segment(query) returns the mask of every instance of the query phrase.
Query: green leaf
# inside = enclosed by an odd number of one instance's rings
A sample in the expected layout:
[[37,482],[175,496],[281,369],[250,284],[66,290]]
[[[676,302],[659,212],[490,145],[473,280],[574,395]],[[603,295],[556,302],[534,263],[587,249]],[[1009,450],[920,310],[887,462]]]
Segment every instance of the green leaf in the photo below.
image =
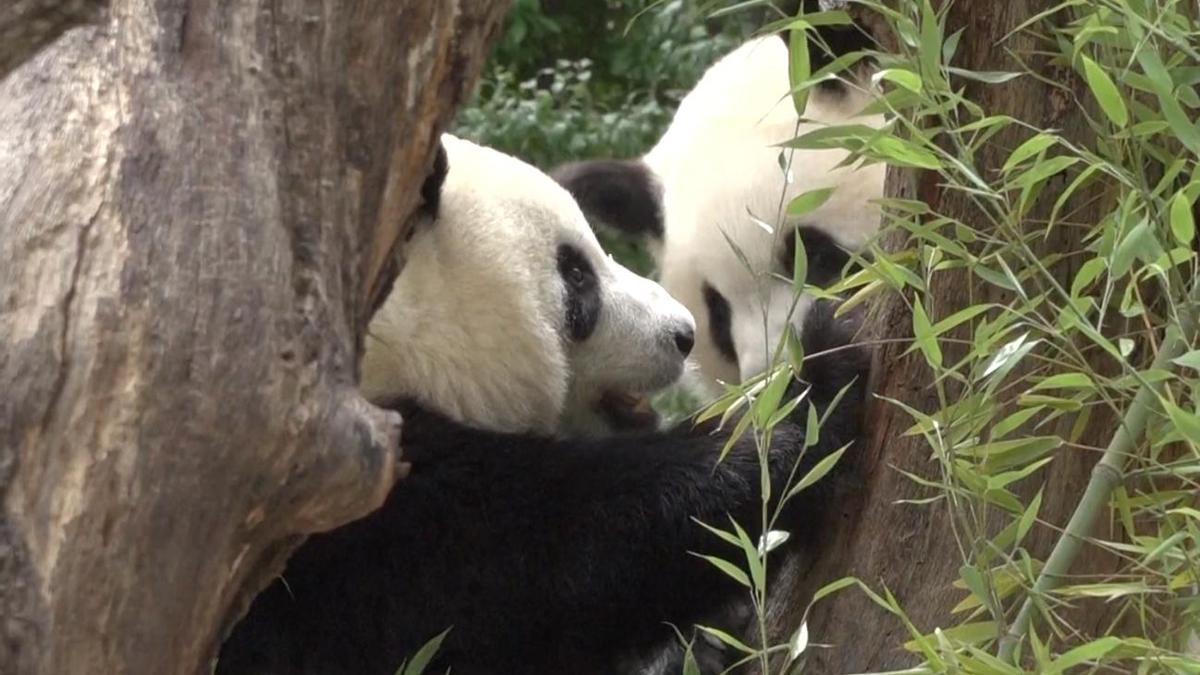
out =
[[970,320],[994,306],[990,304],[978,304],[963,309],[940,321],[931,328],[934,335],[940,335],[945,332],[952,329],[960,324]]
[[815,483],[831,471],[849,446],[849,443],[838,450],[823,458],[789,491],[785,499],[789,499],[803,490]]
[[1172,360],[1172,362],[1180,366],[1200,371],[1200,350],[1192,350]]
[[747,532],[730,516],[728,517],[736,532],[739,544],[742,549],[751,573],[750,576],[756,590],[765,588],[765,569],[759,556],[757,548],[750,539]]
[[795,86],[811,77],[811,68],[808,43],[808,32],[802,27],[796,27],[789,32],[789,81],[792,87],[792,94],[793,104],[797,114],[803,117],[806,108],[809,89]]
[[1189,247],[1195,235],[1195,225],[1191,207],[1191,203],[1184,191],[1179,191],[1172,200],[1170,206],[1170,226],[1175,239],[1181,244]]
[[697,624],[697,628],[715,637],[723,643],[747,654],[753,654],[758,652],[731,635],[721,630],[715,628]]
[[690,553],[707,561],[722,572],[747,588],[753,588],[750,580],[746,573],[731,563],[715,556],[709,556]]
[[966,453],[983,461],[990,470],[1005,468],[1027,462],[1040,457],[1057,448],[1063,443],[1058,436],[1039,436],[1037,437],[1011,439],[982,444],[964,449]]
[[431,639],[422,646],[412,658],[412,660],[405,663],[397,671],[397,675],[422,675],[425,669],[435,656],[445,638],[452,628],[452,626]]
[[1065,373],[1045,378],[1033,386],[1031,390],[1048,389],[1095,389],[1095,384],[1087,374],[1075,372],[1076,373]]
[[803,216],[815,210],[825,203],[834,192],[834,188],[820,188],[808,191],[801,194],[792,199],[787,208],[788,215],[793,216]]
[[1083,264],[1079,269],[1072,284],[1071,293],[1072,297],[1079,297],[1082,291],[1089,287],[1092,282],[1107,268],[1108,261],[1102,258],[1092,258]]
[[1043,495],[1043,490],[1040,488],[1031,503],[1022,515],[1018,525],[1016,539],[1015,543],[1019,544],[1036,521]]
[[880,136],[869,140],[869,147],[891,164],[897,166],[919,168],[934,170],[940,169],[942,165],[933,153],[909,141],[893,136]]
[[1084,73],[1088,85],[1106,116],[1118,127],[1125,127],[1128,122],[1128,112],[1119,91],[1111,79],[1101,66],[1086,55],[1081,55],[1084,67]]
[[693,644],[689,642],[687,645],[684,657],[683,675],[702,675],[699,667],[693,652]]
[[1200,131],[1183,110],[1175,95],[1174,84],[1170,75],[1155,49],[1151,48],[1136,49],[1136,57],[1153,87],[1154,92],[1157,97],[1162,115],[1167,121],[1176,137],[1194,154],[1200,154]]
[[[953,645],[976,645],[997,637],[998,632],[997,625],[994,621],[964,623],[939,631],[943,637],[949,639]],[[911,640],[903,644],[904,649],[911,652],[917,652],[921,650],[916,640]],[[924,636],[926,641],[932,641],[936,640],[935,634],[928,634]]]
[[809,633],[807,625],[807,621],[803,621],[792,637],[789,641],[789,661],[794,661],[805,651],[808,645]]
[[1195,413],[1183,410],[1169,400],[1164,400],[1163,403],[1166,410],[1171,421],[1179,432],[1193,444],[1200,446],[1200,418]]
[[733,534],[709,525],[692,516],[692,520],[710,532],[727,542],[735,546],[740,546],[741,544],[737,537]]
[[805,438],[805,448],[813,447],[819,441],[820,431],[820,422],[818,418],[815,406],[810,405],[808,408],[808,414]]
[[1016,185],[1029,188],[1061,172],[1079,162],[1079,158],[1061,155],[1039,161],[1034,163],[1029,170],[1017,177],[1014,181]]
[[785,365],[771,372],[769,381],[766,387],[754,402],[752,410],[759,427],[765,427],[768,421],[779,406],[789,384],[793,378],[790,368]]
[[1114,251],[1109,272],[1111,277],[1119,278],[1128,273],[1136,259],[1153,260],[1157,257],[1156,252],[1162,251],[1147,221],[1142,220],[1132,228],[1129,232],[1120,242]]
[[1058,142],[1057,136],[1041,133],[1032,137],[1014,149],[1002,167],[1002,172],[1007,172],[1025,160],[1038,154]]
[[983,82],[990,84],[1000,84],[1014,79],[1024,75],[1019,72],[997,71],[974,71],[950,66],[947,70],[953,75],[967,79]]
[[1063,672],[1070,668],[1089,662],[1095,662],[1116,648],[1122,643],[1118,637],[1106,637],[1072,649],[1048,665],[1043,672],[1047,675],[1052,675]]
[[808,262],[807,251],[803,239],[797,232],[793,238],[793,262],[792,279],[793,291],[797,294],[803,292],[807,281]]
[[891,68],[878,71],[872,76],[872,81],[876,83],[882,80],[886,80],[906,89],[914,93],[920,93],[922,89],[922,82],[920,76],[910,70],[895,68]]
[[941,366],[943,357],[940,347],[929,318],[921,302],[921,298],[917,296],[914,300],[913,315],[913,324],[915,339],[918,346],[931,366],[937,368]]
[[862,583],[857,578],[848,576],[836,580],[825,585],[816,591],[813,596],[812,601],[814,603],[825,597],[850,586]]

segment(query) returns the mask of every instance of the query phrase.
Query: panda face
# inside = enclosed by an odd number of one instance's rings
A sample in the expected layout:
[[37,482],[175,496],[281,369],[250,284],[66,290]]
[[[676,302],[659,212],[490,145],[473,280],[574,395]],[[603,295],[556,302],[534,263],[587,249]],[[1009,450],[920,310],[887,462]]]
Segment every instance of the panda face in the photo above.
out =
[[[657,260],[661,284],[696,315],[699,383],[709,393],[718,393],[717,381],[738,382],[764,371],[789,324],[801,326],[813,299],[795,298],[790,281],[797,240],[803,243],[808,259],[808,283],[825,286],[837,279],[853,251],[862,248],[877,231],[881,215],[874,200],[882,195],[885,167],[879,164],[856,167],[838,166],[847,156],[840,150],[784,150],[780,144],[821,125],[847,123],[881,126],[883,117],[857,115],[871,100],[867,93],[838,84],[812,90],[803,120],[796,114],[789,96],[787,47],[775,36],[750,41],[712,66],[682,102],[670,126],[653,149],[638,161],[583,161],[557,168],[553,176],[579,200],[586,212],[610,226],[645,237]],[[832,195],[818,208],[795,219],[786,213],[787,204],[800,193],[833,187]]]
[[604,253],[573,198],[539,170],[504,154],[445,135],[448,167],[435,221],[421,224],[408,246],[406,265],[369,328],[361,376],[363,393],[376,402],[406,396],[465,423],[496,430],[575,434],[608,429],[611,404],[667,386],[680,377],[696,329],[691,314],[655,283],[633,274]]

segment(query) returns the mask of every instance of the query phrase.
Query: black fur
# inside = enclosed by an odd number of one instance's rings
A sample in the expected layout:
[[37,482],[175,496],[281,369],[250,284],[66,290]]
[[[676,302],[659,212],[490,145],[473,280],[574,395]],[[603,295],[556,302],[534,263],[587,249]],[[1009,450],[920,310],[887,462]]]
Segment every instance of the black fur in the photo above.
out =
[[[430,672],[443,672],[450,665],[456,675],[609,675],[638,654],[649,655],[676,638],[664,620],[686,629],[698,618],[743,594],[745,590],[688,551],[716,554],[738,561],[740,553],[693,523],[692,518],[727,526],[729,513],[757,538],[760,472],[751,440],[745,437],[719,465],[717,461],[726,433],[698,429],[572,441],[484,431],[457,424],[433,412],[404,404],[404,451],[413,468],[378,512],[334,531],[310,538],[291,559],[282,578],[261,594],[225,644],[216,671],[221,674],[262,673],[389,675],[427,639],[453,625]],[[806,405],[776,429],[769,465],[773,482],[779,487],[799,457],[798,477],[829,452],[857,437],[865,384],[866,358],[855,348],[807,362],[803,378],[813,384],[807,401],[823,410],[843,385],[857,382],[823,427],[820,443],[802,454]],[[790,543],[811,540],[815,511],[830,506],[827,482],[836,472],[792,501],[784,527],[793,532]],[[847,334],[824,305],[806,324],[804,338],[810,354],[846,341]]]
[[721,355],[732,363],[737,364],[738,357],[732,335],[732,310],[729,302],[723,295],[706,281],[702,285],[702,293],[708,315],[710,336]]
[[439,207],[441,190],[448,172],[448,157],[444,146],[439,140],[437,153],[431,170],[422,185],[420,192],[423,199],[422,209],[432,216],[436,216]]
[[851,259],[851,255],[830,236],[817,228],[800,226],[788,232],[778,259],[781,274],[790,278],[794,271],[795,239],[798,232],[806,253],[807,261],[807,283],[820,287],[826,287],[841,279],[843,271]]
[[664,231],[661,204],[661,188],[648,166],[640,160],[592,160],[569,163],[555,168],[551,173],[552,177],[572,194],[585,214],[625,233],[662,239]]
[[573,341],[580,342],[587,339],[593,332],[598,322],[602,306],[598,280],[591,264],[579,250],[571,245],[559,245],[557,252],[557,268],[566,290],[566,306],[565,323],[568,333]]

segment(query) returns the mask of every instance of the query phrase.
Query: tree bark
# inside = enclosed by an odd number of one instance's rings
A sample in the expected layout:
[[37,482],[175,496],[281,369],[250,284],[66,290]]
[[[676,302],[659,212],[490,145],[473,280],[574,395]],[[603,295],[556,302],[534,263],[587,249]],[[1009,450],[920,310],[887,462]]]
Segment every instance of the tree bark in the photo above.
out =
[[0,79],[41,49],[52,42],[70,28],[98,20],[107,5],[107,0],[9,0],[0,10]]
[[[302,535],[342,523],[375,509],[397,476],[399,418],[368,405],[356,391],[358,356],[371,309],[396,273],[395,252],[415,209],[441,130],[469,92],[509,3],[480,0],[242,0],[114,0],[102,22],[70,30],[0,80],[0,466],[0,673],[193,673],[209,671],[220,639],[252,595],[275,575]],[[0,74],[36,50],[0,40]],[[22,16],[0,9],[0,37]],[[25,2],[32,7],[97,4]]]
[[[840,508],[821,525],[826,541],[805,563],[788,567],[779,597],[786,599],[772,607],[772,623],[783,636],[798,625],[813,590],[842,576],[854,575],[877,590],[887,587],[922,632],[960,622],[949,611],[966,593],[953,587],[963,561],[954,539],[945,502],[929,505],[900,504],[898,500],[927,498],[933,494],[900,472],[940,479],[929,447],[920,435],[902,436],[914,421],[888,398],[928,413],[941,408],[932,384],[932,373],[919,352],[906,353],[908,343],[885,343],[874,350],[872,390],[876,395],[866,414],[867,440],[847,458],[854,463],[854,486],[843,486]],[[809,648],[807,673],[837,674],[902,669],[920,661],[900,647],[910,637],[902,623],[852,587],[817,603],[807,620],[813,643],[832,643],[832,649]],[[1090,97],[1071,69],[1033,57],[1033,68],[1062,89],[1028,75],[998,86],[956,80],[988,114],[1006,114],[1038,126],[1057,129],[1064,137],[1087,147],[1095,137],[1078,105]],[[971,70],[1022,71],[1008,52],[1030,59],[1035,52],[1036,39],[1023,31],[1000,40],[1022,22],[1058,3],[1048,0],[957,0],[949,7],[945,35],[965,27],[953,65]],[[1018,491],[1031,498],[1041,483],[1047,485],[1039,517],[1055,526],[1035,526],[1023,544],[1034,556],[1044,559],[1076,505],[1096,457],[1079,450],[1060,449],[1057,458]],[[936,173],[891,169],[886,185],[887,196],[922,200],[938,212],[981,227],[978,211],[962,191],[942,190]],[[972,304],[1011,301],[998,288],[977,283],[967,269],[937,273],[931,289],[939,309],[935,321]],[[912,338],[912,315],[901,297],[882,298],[869,312],[864,339]],[[974,158],[986,177],[995,175],[1011,151],[1030,134],[1014,126],[997,135],[986,150]],[[1084,250],[1085,227],[1058,227],[1047,240],[1038,236],[1029,242],[1038,255]],[[1097,410],[1079,443],[1104,448],[1115,427],[1115,419]],[[1073,200],[1075,222],[1092,223],[1105,204],[1095,189],[1084,189]],[[1060,282],[1068,288],[1082,258],[1068,255],[1051,269]],[[1112,561],[1102,555],[1090,555],[1072,570],[1083,573],[1111,570]],[[1045,222],[1054,200],[1045,198],[1029,213],[1027,223]],[[1103,625],[1105,612],[1073,615],[1085,630]],[[866,23],[886,49],[896,38],[881,32],[879,19],[868,17]],[[1043,195],[1058,195],[1068,182],[1061,174],[1045,188]],[[892,232],[884,247],[904,247],[903,235]],[[946,343],[947,364],[964,354]]]

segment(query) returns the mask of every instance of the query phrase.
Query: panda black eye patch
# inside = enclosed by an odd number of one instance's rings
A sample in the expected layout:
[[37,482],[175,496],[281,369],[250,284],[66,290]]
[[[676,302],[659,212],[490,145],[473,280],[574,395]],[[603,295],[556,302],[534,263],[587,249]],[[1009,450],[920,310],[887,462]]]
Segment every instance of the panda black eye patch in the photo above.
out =
[[707,282],[704,282],[702,286],[703,297],[709,317],[709,326],[711,338],[721,355],[732,363],[737,364],[737,355],[735,346],[733,341],[731,328],[732,314],[730,303],[723,295]]
[[557,267],[565,289],[565,322],[568,334],[573,341],[578,342],[585,340],[591,335],[597,325],[602,305],[595,271],[584,255],[574,246],[562,244],[557,249]]

